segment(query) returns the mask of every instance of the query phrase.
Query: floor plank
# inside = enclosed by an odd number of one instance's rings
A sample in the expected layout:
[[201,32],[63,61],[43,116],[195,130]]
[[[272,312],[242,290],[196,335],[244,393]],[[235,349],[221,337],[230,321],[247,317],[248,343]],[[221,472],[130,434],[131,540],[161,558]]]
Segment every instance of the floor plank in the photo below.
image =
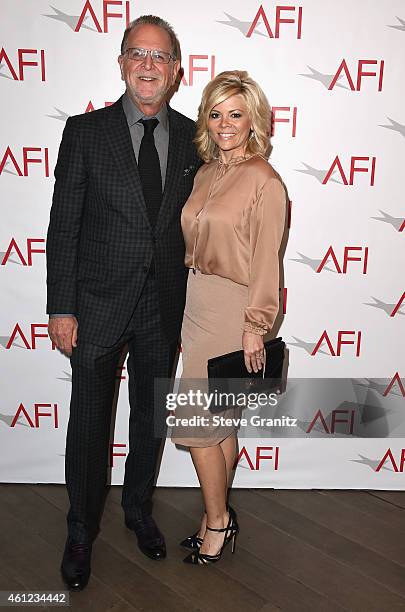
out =
[[353,507],[396,529],[405,533],[405,509],[393,504],[386,500],[376,496],[367,491],[356,491],[326,490],[318,493],[332,498],[347,507]]
[[296,491],[292,490],[275,491],[263,490],[259,493],[270,501],[275,501],[280,505],[308,518],[334,532],[343,535],[348,539],[405,567],[405,538],[398,538],[398,531],[395,527],[386,524],[382,526],[378,518],[352,507],[349,512],[344,512],[344,506],[335,498],[319,494],[315,491]]
[[[399,508],[405,509],[405,494],[401,491],[373,491],[369,493],[377,498],[385,501],[390,504]],[[404,487],[405,489],[405,484]]]

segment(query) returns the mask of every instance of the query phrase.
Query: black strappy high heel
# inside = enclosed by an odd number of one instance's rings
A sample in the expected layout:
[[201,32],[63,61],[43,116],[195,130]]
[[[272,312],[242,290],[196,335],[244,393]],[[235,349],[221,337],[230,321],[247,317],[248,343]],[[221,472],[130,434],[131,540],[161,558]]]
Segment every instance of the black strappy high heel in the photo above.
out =
[[[181,541],[179,545],[184,548],[194,551],[199,549],[204,539],[198,536],[199,530],[195,532],[195,533]],[[237,524],[236,511],[229,505],[227,508],[229,513],[232,517]]]
[[179,545],[183,547],[184,548],[192,550],[198,550],[202,543],[203,539],[199,537],[198,536],[199,531],[195,532],[195,533],[181,541]]
[[227,527],[223,528],[212,528],[208,526],[206,528],[207,530],[221,533],[225,533],[224,541],[220,550],[216,555],[210,555],[201,553],[199,548],[186,557],[183,561],[188,564],[205,565],[219,561],[227,544],[232,541],[232,554],[235,550],[236,537],[239,531],[239,526],[236,519],[236,515],[232,509],[232,514],[229,510],[229,517]]

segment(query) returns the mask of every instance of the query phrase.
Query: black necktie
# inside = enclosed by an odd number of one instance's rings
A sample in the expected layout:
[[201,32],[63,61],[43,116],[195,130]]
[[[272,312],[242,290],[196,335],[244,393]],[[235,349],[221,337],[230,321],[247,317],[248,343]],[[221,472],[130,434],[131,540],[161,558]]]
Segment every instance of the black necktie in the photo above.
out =
[[162,199],[162,183],[159,157],[154,140],[154,131],[159,122],[155,117],[151,119],[143,119],[139,121],[144,126],[144,134],[140,146],[138,158],[138,166],[144,197],[148,212],[149,219],[152,227],[155,227]]

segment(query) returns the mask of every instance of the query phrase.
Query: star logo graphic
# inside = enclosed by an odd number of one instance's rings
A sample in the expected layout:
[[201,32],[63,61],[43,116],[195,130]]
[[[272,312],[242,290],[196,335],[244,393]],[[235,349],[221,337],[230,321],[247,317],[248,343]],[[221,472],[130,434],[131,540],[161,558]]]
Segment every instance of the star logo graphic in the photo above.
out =
[[[13,263],[18,265],[22,265],[22,263],[21,261],[12,259],[13,255],[12,254],[10,258],[10,255],[7,260],[7,263]],[[4,258],[7,253],[8,252],[0,252],[0,261],[3,261]],[[13,251],[12,252],[13,254]]]
[[[238,30],[245,36],[246,36],[251,26],[252,25],[250,21],[242,21],[225,12],[224,13],[228,19],[228,21],[223,21],[217,20],[217,24],[218,23],[234,28]],[[257,28],[263,24],[259,21],[253,33],[261,36],[265,36],[267,35],[257,30]]]
[[63,370],[63,375],[64,373],[65,377],[58,377],[57,379],[62,381],[71,382],[72,382],[72,377],[71,373],[64,371]]
[[[299,252],[297,252],[301,259],[290,258],[290,261],[294,261],[308,266],[315,272],[323,261],[322,259],[314,259],[310,258]],[[322,269],[322,270],[326,270],[332,272],[336,272],[336,271],[324,265]],[[326,263],[330,261],[328,259]]]
[[[377,308],[383,310],[389,317],[393,311],[397,306],[397,303],[387,303],[372,296],[371,296],[374,301],[374,303],[364,303],[364,305],[366,305]],[[403,306],[402,306],[397,310],[396,314],[398,314],[405,315],[405,312],[402,311]]]
[[46,115],[47,117],[66,122],[70,115],[59,109],[55,107],[53,108],[57,111],[57,115]]
[[[373,391],[382,397],[385,398],[384,394],[390,381],[387,380],[381,383],[376,380],[378,379],[371,379],[365,378],[366,383],[359,380],[354,380],[354,384],[358,386],[366,388],[369,391]],[[391,395],[395,395],[399,397],[403,397],[401,393],[391,390],[389,394]]]
[[10,164],[10,162],[8,160],[4,165],[4,166],[0,175],[4,173],[10,174],[16,176],[18,176],[16,172],[11,171],[7,169],[7,165],[8,167]]
[[[325,437],[330,435],[325,432],[324,428],[318,420],[312,425],[310,433],[308,430],[310,426],[312,422],[308,421],[302,420],[296,417],[292,417],[289,413],[287,416],[291,418],[296,418],[296,424],[299,429],[308,437],[314,432],[321,434],[325,434]],[[327,415],[326,419],[327,417],[331,415]]]
[[[314,177],[318,182],[322,184],[329,170],[329,169],[324,170],[313,167],[309,165],[304,162],[300,162],[305,166],[305,169],[295,169],[295,171]],[[329,181],[342,184],[334,178],[332,178],[336,171],[335,169],[331,175]]]
[[[14,415],[9,415],[0,413],[0,422],[4,422],[8,427],[10,427],[14,419]],[[20,421],[20,419],[23,417],[19,416],[15,424],[17,424],[21,426],[28,427],[29,425]]]
[[380,209],[379,210],[379,211],[382,215],[382,217],[372,217],[372,219],[387,223],[391,225],[398,231],[404,226],[405,220],[404,218],[400,218],[391,216],[390,214],[385,212]]
[[[307,65],[308,69],[312,72],[309,74],[298,74],[301,76],[318,81],[328,90],[332,81],[336,74],[326,74],[319,71]],[[335,86],[345,89],[349,89],[347,87],[339,83],[343,76],[344,75],[340,75],[337,79]]]
[[[79,19],[80,15],[71,15],[64,13],[58,9],[50,5],[50,8],[56,13],[49,15],[42,15],[42,16],[59,21],[66,24],[72,31],[75,31],[76,26]],[[91,31],[96,32],[96,30],[84,24],[88,19],[87,15],[83,20],[83,25],[82,23],[81,28],[87,29]]]
[[237,468],[247,469],[251,469],[250,468],[245,458],[243,457],[238,461]]
[[[360,459],[355,459],[349,460],[349,461],[365,465],[369,467],[375,472],[380,463],[380,459],[374,460],[363,455],[359,454]],[[383,465],[381,469],[387,470],[393,472],[393,470]]]
[[402,135],[404,138],[405,136],[405,125],[398,122],[394,120],[387,116],[387,118],[390,122],[390,124],[388,125],[379,125],[379,127],[382,127],[390,130],[395,131]]
[[5,63],[1,63],[0,65],[0,77],[7,78],[13,80],[11,76],[6,74],[3,74],[1,71],[3,68],[4,66],[5,68]]
[[395,18],[399,21],[400,25],[396,24],[397,25],[388,25],[388,27],[402,31],[405,31],[405,20],[402,19],[398,17]]
[[[9,336],[0,336],[0,346],[4,346],[3,347],[5,350],[9,342],[10,338]],[[18,344],[14,341],[11,344],[11,346],[13,346],[24,349],[25,347]]]
[[[286,343],[290,346],[295,346],[304,350],[309,354],[311,355],[313,351],[317,344],[317,342],[307,342],[300,339],[294,336],[293,337],[296,342],[288,342]],[[321,350],[316,351],[322,354],[328,355],[330,354],[326,352]],[[319,347],[323,346],[324,342],[323,341]]]

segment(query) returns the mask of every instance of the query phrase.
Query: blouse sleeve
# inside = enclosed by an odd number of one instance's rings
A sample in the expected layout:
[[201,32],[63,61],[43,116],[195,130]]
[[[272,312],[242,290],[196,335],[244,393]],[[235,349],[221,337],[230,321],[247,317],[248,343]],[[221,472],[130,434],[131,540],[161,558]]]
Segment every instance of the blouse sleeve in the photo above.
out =
[[278,253],[284,231],[286,208],[286,198],[283,185],[279,179],[272,177],[265,182],[256,202],[252,207],[250,223],[250,263],[248,293],[248,305],[245,311],[244,331],[264,335],[271,329],[279,309],[279,262]]

